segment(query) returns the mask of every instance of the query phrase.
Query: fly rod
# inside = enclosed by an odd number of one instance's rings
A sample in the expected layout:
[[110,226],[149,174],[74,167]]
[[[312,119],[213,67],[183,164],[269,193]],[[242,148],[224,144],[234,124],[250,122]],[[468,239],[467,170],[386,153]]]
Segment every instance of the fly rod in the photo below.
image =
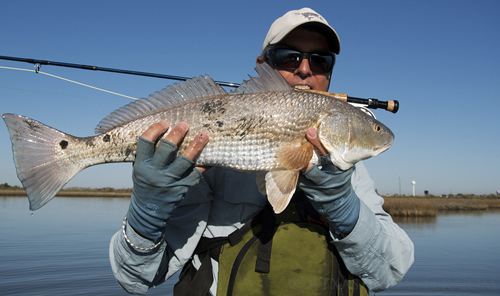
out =
[[[7,60],[23,62],[34,64],[39,69],[43,65],[48,65],[64,67],[81,69],[88,70],[101,71],[118,73],[135,75],[167,79],[184,81],[190,78],[185,77],[171,75],[159,74],[144,72],[129,70],[117,69],[86,65],[69,63],[52,61],[32,59],[28,58],[22,58],[6,56],[0,56],[0,59]],[[222,86],[234,87],[238,87],[240,84],[226,82],[216,81],[214,82]]]
[[[135,75],[182,81],[184,81],[191,78],[188,77],[160,74],[129,70],[109,68],[87,65],[43,60],[5,56],[0,55],[0,59],[21,62],[26,62],[35,65],[35,73],[39,70],[42,65],[48,65],[73,68],[88,70],[101,71]],[[397,100],[391,101],[381,101],[371,98],[367,99],[347,96],[347,94],[340,94],[316,91],[312,92],[320,93],[351,103],[361,104],[368,108],[375,109],[384,109],[393,113],[397,112],[399,108],[399,103]],[[239,87],[238,83],[215,81],[218,85],[229,87]]]

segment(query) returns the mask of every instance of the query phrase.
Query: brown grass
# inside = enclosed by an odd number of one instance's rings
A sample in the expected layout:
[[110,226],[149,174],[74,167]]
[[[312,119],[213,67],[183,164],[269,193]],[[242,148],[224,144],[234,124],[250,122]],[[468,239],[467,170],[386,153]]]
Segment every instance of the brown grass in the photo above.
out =
[[[97,189],[91,190],[79,190],[63,189],[56,194],[56,196],[71,197],[131,197],[131,190],[95,190]],[[15,196],[26,197],[26,192],[22,189],[2,189],[0,192],[0,196]]]
[[[406,196],[388,196],[384,197],[385,202],[382,208],[392,216],[402,218],[420,217],[424,218],[429,217],[435,217],[439,211],[453,211],[470,210],[479,211],[500,209],[500,195],[491,195],[483,196],[458,194],[454,195],[432,196],[434,195],[410,197]],[[68,188],[60,191],[56,196],[77,197],[130,197],[133,189],[116,189],[107,187],[105,188]],[[0,196],[26,196],[25,191],[18,186],[10,186],[6,183],[0,185]]]
[[500,209],[500,198],[482,197],[473,197],[462,198],[422,197],[384,197],[385,201],[383,206],[384,210],[393,216],[410,217],[416,217],[435,216],[440,211],[458,211],[465,210],[469,211],[474,210],[487,210]]
[[386,198],[383,207],[384,210],[393,216],[414,217],[431,216],[435,216],[437,213],[437,209],[434,203],[424,199],[395,198]]

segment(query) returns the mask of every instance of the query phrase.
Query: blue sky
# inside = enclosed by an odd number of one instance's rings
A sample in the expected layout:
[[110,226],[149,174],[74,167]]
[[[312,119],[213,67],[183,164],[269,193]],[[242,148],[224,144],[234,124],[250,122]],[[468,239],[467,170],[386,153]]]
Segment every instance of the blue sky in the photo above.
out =
[[[500,32],[500,1],[421,0],[368,1],[307,1],[307,5],[323,15],[336,30],[340,37],[342,48],[335,67],[330,91],[383,100],[399,100],[401,107],[397,114],[376,110],[377,118],[391,128],[396,136],[394,144],[386,153],[365,162],[380,194],[395,194],[399,192],[399,178],[403,195],[412,193],[411,181],[416,180],[416,194],[422,194],[427,189],[433,194],[465,193],[490,194],[500,189],[500,120],[498,115],[500,104]],[[241,82],[249,74],[254,75],[255,58],[260,52],[263,40],[271,23],[288,10],[304,7],[304,1],[88,1],[0,1],[0,55],[31,58],[192,77],[207,74],[220,81]],[[39,74],[0,68],[0,113],[15,113],[27,116],[76,136],[90,136],[98,122],[112,111],[130,102],[127,98],[105,93]],[[48,66],[42,66],[41,71],[133,97],[143,97],[175,82],[170,80]],[[82,171],[66,186],[131,188],[131,163],[98,165]],[[0,183],[20,185],[15,172],[8,133],[4,124],[0,124]],[[0,66],[33,69],[31,64],[0,60]]]

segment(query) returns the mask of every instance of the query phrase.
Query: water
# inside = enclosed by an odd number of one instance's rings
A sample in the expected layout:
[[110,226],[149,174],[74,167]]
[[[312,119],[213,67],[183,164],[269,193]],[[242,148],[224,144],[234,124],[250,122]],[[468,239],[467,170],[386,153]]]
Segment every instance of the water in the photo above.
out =
[[[114,233],[120,229],[122,219],[128,208],[129,199],[111,198],[57,198],[33,214],[28,209],[27,198],[0,198],[0,295],[129,295],[122,290],[113,277],[108,257],[109,240]],[[391,290],[377,293],[377,296],[396,295],[500,295],[500,258],[499,253],[500,237],[498,229],[500,222],[500,212],[458,213],[450,215],[439,215],[436,219],[415,221],[404,221],[399,223],[407,232],[413,240],[416,250],[415,257],[416,261],[402,282]],[[150,290],[147,295],[171,295],[175,278],[160,286]]]
[[461,212],[441,214],[434,219],[398,222],[401,227],[408,233],[415,245],[415,262],[401,283],[387,291],[375,294],[379,296],[388,295],[500,295],[500,233],[498,226],[500,222],[500,212]]
[[[108,249],[111,236],[120,229],[123,217],[128,209],[129,200],[118,198],[56,198],[44,207],[34,212],[29,211],[27,198],[0,198],[0,295],[129,295],[118,285],[113,276],[109,261]],[[149,291],[147,295],[170,295],[174,282],[172,281]]]

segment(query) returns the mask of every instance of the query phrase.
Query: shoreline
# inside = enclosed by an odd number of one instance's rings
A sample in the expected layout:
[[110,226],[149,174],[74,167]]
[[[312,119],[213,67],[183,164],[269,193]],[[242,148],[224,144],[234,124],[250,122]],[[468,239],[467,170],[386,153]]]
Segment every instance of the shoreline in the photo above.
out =
[[399,217],[434,217],[439,213],[454,211],[477,211],[500,210],[500,198],[482,197],[475,196],[471,197],[452,197],[448,198],[438,197],[423,197],[414,196],[410,197],[384,197],[383,209],[392,216]]
[[[455,211],[477,211],[500,210],[500,196],[482,196],[468,195],[466,196],[440,197],[434,196],[383,196],[384,200],[383,209],[392,216],[397,217],[434,217],[440,213]],[[121,189],[117,190],[108,188],[102,189],[67,189],[59,191],[55,196],[60,197],[98,198],[101,197],[110,198],[131,198],[132,189]],[[21,189],[0,189],[0,197],[20,197],[27,198],[25,191]]]
[[[123,198],[127,197],[130,198],[132,192],[131,190],[127,191],[120,192],[116,191],[109,191],[87,190],[62,190],[57,193],[56,196],[61,197],[112,197]],[[5,190],[0,190],[0,196],[5,197],[7,196],[12,197],[27,197],[27,196],[24,190],[12,190],[9,189]]]

